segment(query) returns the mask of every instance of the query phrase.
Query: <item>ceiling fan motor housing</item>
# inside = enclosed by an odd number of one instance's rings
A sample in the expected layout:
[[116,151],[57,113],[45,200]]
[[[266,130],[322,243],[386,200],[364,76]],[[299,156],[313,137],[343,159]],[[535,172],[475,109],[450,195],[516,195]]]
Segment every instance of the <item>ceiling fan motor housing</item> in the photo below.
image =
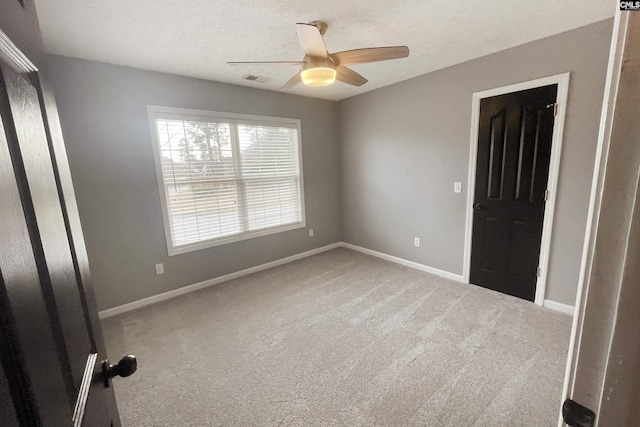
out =
[[317,27],[321,35],[324,35],[326,32],[328,28],[328,24],[326,22],[317,20],[315,21],[311,21],[309,24],[313,25]]
[[333,83],[336,79],[336,67],[334,61],[329,57],[326,58],[305,56],[303,65],[301,71],[301,76],[304,84],[310,86],[324,86]]

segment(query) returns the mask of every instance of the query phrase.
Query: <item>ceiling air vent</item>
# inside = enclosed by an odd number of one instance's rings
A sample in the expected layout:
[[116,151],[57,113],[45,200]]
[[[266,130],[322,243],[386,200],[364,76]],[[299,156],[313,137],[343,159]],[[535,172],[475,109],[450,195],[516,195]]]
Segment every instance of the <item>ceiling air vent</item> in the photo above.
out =
[[242,77],[245,80],[261,83],[266,83],[273,79],[267,77],[249,74]]

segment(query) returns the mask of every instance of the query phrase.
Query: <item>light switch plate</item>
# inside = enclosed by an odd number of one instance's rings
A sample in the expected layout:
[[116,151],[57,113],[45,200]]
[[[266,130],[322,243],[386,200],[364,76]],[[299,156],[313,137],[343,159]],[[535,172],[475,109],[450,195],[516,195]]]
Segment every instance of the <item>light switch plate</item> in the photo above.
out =
[[461,193],[462,191],[462,182],[454,182],[454,193]]

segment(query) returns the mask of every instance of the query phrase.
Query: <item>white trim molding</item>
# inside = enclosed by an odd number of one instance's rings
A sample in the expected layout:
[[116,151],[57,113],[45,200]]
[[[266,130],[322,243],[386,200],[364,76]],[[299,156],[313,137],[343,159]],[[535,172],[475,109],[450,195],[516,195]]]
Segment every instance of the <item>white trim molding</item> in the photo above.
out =
[[[341,247],[359,252],[401,265],[461,283],[465,283],[463,276],[415,262],[345,242],[339,242],[280,259],[197,283],[114,307],[99,312],[99,318],[103,319],[118,315],[179,296],[193,292],[264,270],[279,266],[324,252]],[[554,310],[569,314],[573,314],[574,307],[548,300],[544,300],[544,306]]]
[[477,155],[477,145],[480,110],[480,103],[482,99],[505,94],[554,84],[558,85],[556,98],[557,106],[557,112],[554,123],[551,153],[547,186],[548,196],[545,208],[541,241],[539,265],[540,273],[536,283],[535,304],[542,306],[546,304],[545,299],[552,231],[556,200],[565,119],[567,104],[570,73],[565,73],[474,93],[472,99],[472,116],[471,123],[466,217],[464,252],[463,279],[464,283],[470,283],[471,250],[473,221],[473,203],[475,188],[475,182]]
[[[460,275],[411,261],[383,253],[344,242],[342,242],[339,246],[346,248],[379,258],[412,268],[461,283],[467,283],[464,279],[463,275]],[[552,310],[571,315],[573,316],[575,310],[574,306],[569,305],[546,299],[542,305]]]
[[575,311],[575,307],[571,305],[561,303],[546,299],[542,305],[546,308],[573,316]]
[[271,268],[275,267],[337,248],[342,247],[356,251],[415,269],[459,282],[463,282],[462,276],[435,268],[351,244],[343,242],[338,242],[301,253],[235,272],[193,284],[111,308],[103,310],[99,312],[99,318],[103,319],[121,314],[166,300],[213,286],[228,281]]
[[252,274],[261,271],[278,266],[334,249],[343,245],[339,242],[287,257],[276,260],[256,266],[186,286],[170,291],[155,295],[108,309],[99,312],[99,318],[103,319],[114,316],[166,300],[219,284],[231,280]]
[[348,243],[342,242],[339,246],[356,251],[379,258],[431,274],[459,282],[464,282],[463,276],[415,262],[404,259],[383,253]]
[[[595,426],[615,426],[631,423],[633,408],[637,408],[637,397],[631,392],[638,381],[633,374],[637,368],[635,345],[638,315],[637,304],[629,303],[637,300],[638,222],[640,207],[638,172],[640,168],[640,127],[637,119],[640,101],[637,79],[640,68],[640,15],[617,10],[615,15],[601,115],[589,206],[576,303],[577,308],[573,323],[568,353],[562,399],[570,398],[593,410],[596,415]],[[558,413],[558,426],[566,426],[561,413]]]
[[[273,234],[289,231],[306,227],[301,127],[301,123],[299,119],[252,115],[193,109],[169,107],[154,105],[147,105],[148,121],[153,149],[153,153],[156,169],[156,175],[168,255],[172,256],[212,247]],[[240,220],[242,231],[226,236],[222,236],[200,240],[190,243],[176,244],[172,230],[172,223],[170,208],[168,187],[165,181],[165,172],[163,168],[163,157],[159,132],[156,120],[172,120],[199,121],[229,124],[230,142],[234,164],[232,177],[223,179],[210,177],[206,178],[199,177],[207,182],[243,182],[249,179],[255,180],[256,177],[242,177],[240,162],[240,150],[237,126],[243,124],[286,128],[296,131],[297,171],[286,174],[286,178],[295,179],[297,183],[300,219],[296,222],[277,225],[262,229],[254,230],[250,229],[246,220]],[[247,205],[244,190],[238,189],[236,203],[239,209],[246,213]],[[273,179],[272,175],[258,177],[262,179]],[[184,181],[184,185],[195,181]]]

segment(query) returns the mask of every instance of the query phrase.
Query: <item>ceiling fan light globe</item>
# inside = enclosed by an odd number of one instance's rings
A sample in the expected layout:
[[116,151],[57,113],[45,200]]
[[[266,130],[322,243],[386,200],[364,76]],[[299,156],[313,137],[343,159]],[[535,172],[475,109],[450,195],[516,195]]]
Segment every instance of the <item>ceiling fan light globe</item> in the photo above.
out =
[[325,86],[334,83],[336,79],[336,71],[334,68],[324,67],[316,67],[314,68],[309,68],[302,71],[301,74],[302,80],[305,85],[312,86]]

